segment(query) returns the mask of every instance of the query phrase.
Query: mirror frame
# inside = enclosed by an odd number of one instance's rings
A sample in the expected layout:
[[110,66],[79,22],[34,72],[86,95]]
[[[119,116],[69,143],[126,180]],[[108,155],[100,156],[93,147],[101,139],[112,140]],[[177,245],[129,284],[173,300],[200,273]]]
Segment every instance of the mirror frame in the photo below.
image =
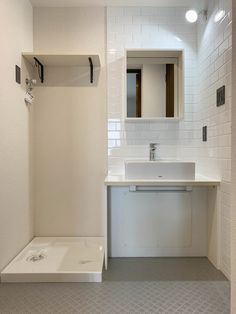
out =
[[[124,116],[124,120],[128,122],[136,122],[141,121],[139,122],[150,121],[178,121],[184,118],[184,88],[185,84],[184,79],[184,50],[182,49],[138,49],[140,48],[134,49],[130,48],[125,49],[124,76],[124,111],[123,109]],[[138,118],[137,117],[129,118],[127,116],[127,58],[129,53],[130,53],[137,57],[144,57],[150,56],[150,58],[161,58],[172,57],[178,59],[178,95],[177,100],[178,98],[178,117],[168,118],[164,117]]]

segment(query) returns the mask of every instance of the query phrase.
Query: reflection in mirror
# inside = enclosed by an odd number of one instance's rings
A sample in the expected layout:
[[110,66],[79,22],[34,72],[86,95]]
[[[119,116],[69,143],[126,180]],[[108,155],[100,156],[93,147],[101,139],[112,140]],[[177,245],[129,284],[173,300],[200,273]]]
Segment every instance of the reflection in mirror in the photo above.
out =
[[141,117],[141,69],[127,69],[127,117]]
[[179,86],[181,82],[179,82],[180,75],[179,74],[179,61],[177,52],[170,52],[170,56],[168,56],[168,52],[161,52],[164,54],[161,56],[159,51],[155,57],[155,52],[151,51],[150,55],[145,51],[127,51],[127,118],[175,118],[179,116]]

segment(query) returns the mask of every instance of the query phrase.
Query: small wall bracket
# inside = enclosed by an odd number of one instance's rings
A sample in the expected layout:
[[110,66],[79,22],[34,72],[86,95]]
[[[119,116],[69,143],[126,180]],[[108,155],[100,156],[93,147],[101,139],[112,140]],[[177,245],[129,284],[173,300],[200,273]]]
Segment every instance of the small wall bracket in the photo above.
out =
[[35,64],[35,65],[38,70],[39,80],[40,78],[41,83],[44,83],[44,65],[35,57],[34,56]]
[[93,74],[93,67],[94,69],[92,59],[90,56],[88,59],[89,60],[90,70],[90,81],[91,85],[93,82],[93,78],[94,74],[93,76],[94,72]]

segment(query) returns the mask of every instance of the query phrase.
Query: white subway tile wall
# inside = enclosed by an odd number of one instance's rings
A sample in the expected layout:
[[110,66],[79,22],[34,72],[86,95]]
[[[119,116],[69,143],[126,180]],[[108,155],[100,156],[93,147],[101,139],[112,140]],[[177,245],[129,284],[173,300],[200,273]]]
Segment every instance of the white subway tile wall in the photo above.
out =
[[[236,192],[235,194],[236,188],[236,105],[236,47],[236,29],[234,26],[232,29],[232,39],[233,37],[232,46],[232,58],[233,62],[232,67],[232,124],[232,181],[231,189],[232,193],[231,204],[231,263],[231,313],[236,313]],[[235,0],[232,4],[233,9],[232,20],[236,22],[236,4]]]
[[[232,4],[231,0],[226,0],[222,1],[216,0],[209,0],[208,21],[205,25],[199,23],[198,28],[198,84],[197,107],[194,116],[194,124],[202,125],[208,125],[208,142],[204,142],[199,141],[199,146],[196,152],[196,159],[199,171],[205,175],[216,176],[222,179],[221,192],[221,267],[225,274],[230,277],[230,191],[231,153],[231,87],[232,65]],[[226,88],[226,105],[219,107],[216,106],[216,90],[224,84]],[[215,22],[216,13],[220,10],[225,10],[225,16],[219,22]]]
[[[222,258],[221,262],[223,271],[230,276],[230,187],[231,147],[231,61],[232,57],[231,0],[210,0],[207,23],[189,24],[184,17],[187,8],[127,7],[107,7],[107,46],[108,80],[108,166],[109,174],[117,174],[124,173],[124,159],[148,158],[149,150],[148,146],[150,142],[159,142],[158,154],[159,158],[178,159],[196,161],[196,171],[201,174],[222,178],[221,199],[221,227],[222,235],[221,252]],[[184,49],[185,61],[185,108],[183,120],[175,122],[165,121],[124,122],[125,90],[124,81],[125,71],[124,64],[125,50],[130,48],[163,49]],[[226,104],[221,107],[216,107],[216,88],[226,85]],[[214,19],[216,12],[221,9],[227,13],[222,20],[216,23]],[[208,142],[202,142],[202,129],[204,125],[208,125]]]
[[[108,134],[109,174],[124,173],[124,159],[148,158],[149,149],[148,146],[150,142],[156,142],[160,143],[158,154],[160,158],[175,158],[192,159],[197,145],[197,141],[201,136],[198,124],[193,129],[193,121],[196,99],[197,29],[196,25],[191,25],[185,21],[184,16],[186,9],[182,8],[130,7],[109,7],[107,10],[107,50],[108,72]],[[159,122],[124,122],[124,107],[125,103],[124,86],[124,76],[125,72],[124,65],[125,50],[130,48],[181,49],[185,49],[185,76],[186,80],[185,91],[185,113],[184,120],[180,122],[167,122],[163,121]]]

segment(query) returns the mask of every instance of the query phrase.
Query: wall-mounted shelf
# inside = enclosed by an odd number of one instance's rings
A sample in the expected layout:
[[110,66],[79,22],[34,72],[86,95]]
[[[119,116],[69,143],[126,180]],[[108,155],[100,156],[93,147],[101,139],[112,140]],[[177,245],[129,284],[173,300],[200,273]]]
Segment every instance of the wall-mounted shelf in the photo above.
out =
[[[99,55],[95,54],[78,55],[72,54],[55,54],[33,53],[22,53],[22,56],[34,67],[37,63],[37,59],[38,61],[38,65],[41,66],[41,69],[43,73],[43,67],[45,66],[56,67],[63,67],[86,66],[90,67],[90,82],[93,83],[93,73],[94,67],[100,67],[100,60]],[[40,77],[42,83],[43,79],[44,78]]]

